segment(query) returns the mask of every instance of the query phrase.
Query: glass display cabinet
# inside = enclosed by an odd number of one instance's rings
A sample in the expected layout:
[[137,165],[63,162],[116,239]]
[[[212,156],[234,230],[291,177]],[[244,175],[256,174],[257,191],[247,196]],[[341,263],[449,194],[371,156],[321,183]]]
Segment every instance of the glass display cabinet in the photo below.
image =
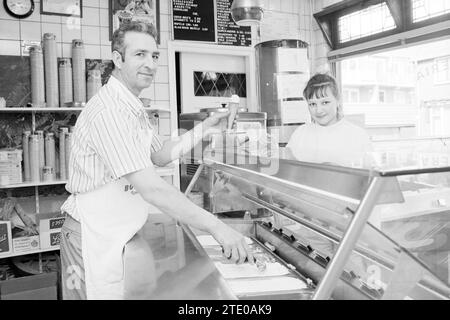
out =
[[193,194],[202,197],[202,206],[250,238],[250,244],[256,252],[257,265],[227,265],[217,243],[183,226],[188,233],[199,250],[210,258],[232,292],[237,298],[278,299],[450,299],[450,167],[416,167],[372,170],[299,162],[290,160],[234,154],[225,155],[212,152],[205,154],[185,191],[188,196]]

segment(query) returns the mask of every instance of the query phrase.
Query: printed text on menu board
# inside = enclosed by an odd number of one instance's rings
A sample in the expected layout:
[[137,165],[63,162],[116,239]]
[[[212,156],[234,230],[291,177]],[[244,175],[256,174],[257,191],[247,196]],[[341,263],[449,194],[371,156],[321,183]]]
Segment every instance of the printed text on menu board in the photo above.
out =
[[223,45],[246,46],[251,46],[251,27],[241,27],[236,24],[233,20],[231,16],[231,5],[234,0],[216,0],[217,8],[217,22],[218,36],[217,43]]
[[172,0],[173,20],[173,24],[174,40],[187,40],[198,41],[215,42],[215,32],[214,9],[214,0]]

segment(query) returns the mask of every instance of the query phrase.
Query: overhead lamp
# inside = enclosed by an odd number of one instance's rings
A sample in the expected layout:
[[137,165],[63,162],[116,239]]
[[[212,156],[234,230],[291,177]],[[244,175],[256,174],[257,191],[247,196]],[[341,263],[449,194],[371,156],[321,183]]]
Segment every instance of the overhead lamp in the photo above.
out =
[[231,15],[236,24],[240,26],[258,26],[263,18],[264,11],[263,4],[263,0],[234,0],[231,6]]

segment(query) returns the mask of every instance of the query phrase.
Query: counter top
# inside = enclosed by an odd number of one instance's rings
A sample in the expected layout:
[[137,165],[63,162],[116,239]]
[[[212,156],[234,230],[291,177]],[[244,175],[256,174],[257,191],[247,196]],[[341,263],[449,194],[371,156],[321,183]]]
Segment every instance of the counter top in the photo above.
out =
[[[142,296],[131,296],[130,299],[155,299],[162,300],[166,299],[177,300],[221,300],[225,299],[232,300],[237,299],[222,276],[204,250],[197,242],[193,233],[189,228],[180,226],[171,218],[163,214],[150,214],[147,222],[139,234],[145,241],[148,246],[150,258],[145,260],[147,264],[146,273],[143,277],[148,279],[149,273],[154,273],[151,283],[146,289],[146,293]],[[139,274],[133,276],[139,282]],[[149,260],[153,265],[148,266]]]

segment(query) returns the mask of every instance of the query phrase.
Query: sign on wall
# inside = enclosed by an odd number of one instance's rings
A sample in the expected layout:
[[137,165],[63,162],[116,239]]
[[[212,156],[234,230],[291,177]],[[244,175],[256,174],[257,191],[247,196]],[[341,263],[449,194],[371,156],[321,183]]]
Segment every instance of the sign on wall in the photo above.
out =
[[119,27],[121,23],[125,23],[128,21],[143,21],[154,25],[157,31],[158,35],[157,43],[160,44],[160,17],[159,0],[109,0],[109,37],[111,41],[113,33]]
[[251,27],[243,27],[236,25],[232,18],[230,9],[233,0],[172,0],[172,8],[173,36],[174,40],[181,40],[196,41],[216,43],[220,45],[247,46],[251,45]]
[[224,45],[245,46],[251,46],[251,28],[238,26],[234,21],[231,16],[231,5],[234,0],[217,0],[217,23],[218,35],[217,40],[218,44]]
[[206,42],[215,42],[215,37],[214,0],[172,0],[173,20],[173,29],[174,39],[179,40],[203,41]]

